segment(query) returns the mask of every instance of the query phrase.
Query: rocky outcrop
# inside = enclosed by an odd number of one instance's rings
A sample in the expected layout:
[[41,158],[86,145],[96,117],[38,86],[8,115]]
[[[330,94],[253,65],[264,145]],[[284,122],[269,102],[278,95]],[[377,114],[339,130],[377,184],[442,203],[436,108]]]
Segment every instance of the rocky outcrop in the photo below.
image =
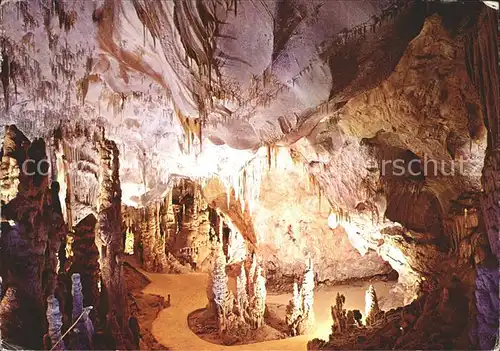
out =
[[43,274],[43,278],[45,287],[44,297],[46,298],[54,293],[58,284],[58,274],[64,269],[66,260],[65,251],[65,246],[68,232],[61,208],[59,196],[60,186],[58,182],[53,181],[50,188],[50,196],[47,196],[47,200],[44,207],[44,213],[49,224],[50,222],[47,248],[45,254],[45,269]]
[[[485,229],[489,242],[489,246],[483,236],[477,239],[478,244],[474,246],[474,261],[477,265],[475,286],[476,286],[475,296],[476,324],[471,334],[474,345],[482,349],[493,349],[499,342],[498,330],[499,326],[499,302],[498,288],[500,279],[498,271],[498,260],[500,252],[499,234],[500,230],[500,133],[498,120],[500,108],[499,89],[498,81],[499,77],[498,59],[499,55],[498,38],[498,12],[491,9],[483,9],[478,21],[474,25],[473,29],[465,38],[466,62],[469,75],[480,96],[482,110],[485,122],[488,128],[488,146],[484,162],[481,181],[482,185],[481,206]],[[490,256],[490,250],[497,260]]]
[[343,307],[345,303],[345,296],[337,293],[335,306],[331,306],[331,314],[333,323],[332,326],[332,334],[330,335],[342,334],[346,331],[347,327],[347,312]]

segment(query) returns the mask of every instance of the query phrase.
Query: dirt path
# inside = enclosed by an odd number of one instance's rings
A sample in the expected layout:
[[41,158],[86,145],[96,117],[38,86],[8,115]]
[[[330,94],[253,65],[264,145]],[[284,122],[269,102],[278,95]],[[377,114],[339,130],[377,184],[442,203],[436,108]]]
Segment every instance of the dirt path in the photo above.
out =
[[[315,300],[315,309],[317,324],[316,335],[302,336],[253,344],[241,345],[227,347],[206,342],[193,333],[188,326],[187,317],[194,310],[205,307],[207,303],[206,290],[208,275],[195,273],[175,275],[171,274],[160,274],[148,273],[141,270],[152,282],[143,291],[148,293],[166,296],[171,295],[171,306],[161,312],[153,323],[152,333],[159,342],[172,350],[221,350],[226,349],[257,350],[305,350],[308,341],[317,336],[327,339],[331,326],[330,305],[334,302],[337,290],[351,297],[347,302],[347,308],[364,308],[364,293],[369,283],[358,284],[354,286],[344,286],[325,288],[316,293]],[[292,296],[284,294],[285,295],[268,295],[268,302],[286,304]],[[394,283],[376,282],[375,287],[382,297]]]

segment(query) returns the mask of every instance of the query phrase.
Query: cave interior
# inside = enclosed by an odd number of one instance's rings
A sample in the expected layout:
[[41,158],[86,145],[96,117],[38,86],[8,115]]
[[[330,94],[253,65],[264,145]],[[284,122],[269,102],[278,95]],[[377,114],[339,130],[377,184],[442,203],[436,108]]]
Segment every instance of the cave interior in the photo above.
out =
[[0,350],[217,350],[228,348],[248,350],[382,350],[499,349],[500,163],[498,1],[410,0],[345,1],[311,0],[0,0],[0,119],[4,127],[0,155]]

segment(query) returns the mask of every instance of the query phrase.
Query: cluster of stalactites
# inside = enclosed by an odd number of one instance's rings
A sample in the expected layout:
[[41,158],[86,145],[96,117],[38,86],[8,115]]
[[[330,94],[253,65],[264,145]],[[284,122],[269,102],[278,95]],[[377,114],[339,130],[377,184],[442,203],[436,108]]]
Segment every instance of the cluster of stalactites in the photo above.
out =
[[328,225],[331,229],[335,229],[338,225],[342,225],[345,226],[345,224],[350,224],[351,222],[351,218],[348,212],[344,210],[341,208],[331,208],[330,211],[328,219]]
[[249,213],[252,214],[258,204],[260,193],[261,180],[265,172],[265,163],[260,157],[256,157],[248,163],[240,170],[235,173],[228,176],[221,176],[221,179],[225,186],[227,197],[227,205],[229,209],[232,192],[234,191],[234,196],[237,201],[239,201],[242,212],[248,209]]
[[228,226],[230,230],[228,242],[228,260],[227,264],[231,264],[244,261],[247,256],[247,247],[246,242],[243,236],[236,228],[228,218],[226,221]]
[[201,118],[191,118],[183,115],[179,108],[175,108],[175,112],[182,127],[183,127],[184,133],[185,142],[187,145],[187,153],[190,154],[191,152],[191,147],[194,143],[195,139],[195,135],[198,138],[200,149],[199,151],[202,152],[202,123],[203,123]]

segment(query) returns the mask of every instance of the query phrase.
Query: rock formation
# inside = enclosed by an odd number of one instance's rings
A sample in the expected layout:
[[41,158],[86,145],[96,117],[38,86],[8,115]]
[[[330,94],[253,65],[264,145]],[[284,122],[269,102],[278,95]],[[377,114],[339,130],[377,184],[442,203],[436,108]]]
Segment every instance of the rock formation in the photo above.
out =
[[347,315],[346,311],[343,307],[345,300],[345,296],[337,293],[336,300],[336,304],[333,306],[331,306],[331,313],[333,322],[332,329],[332,335],[338,334],[342,334],[346,330],[347,326]]
[[301,334],[299,326],[300,326],[302,319],[302,298],[299,292],[298,286],[297,282],[294,282],[293,287],[293,293],[292,298],[287,306],[285,323],[286,322],[288,328],[288,332],[290,336],[295,336]]
[[[466,329],[468,317],[468,307],[467,298],[464,294],[463,286],[457,281],[455,277],[445,283],[448,287],[424,294],[408,305],[401,308],[394,309],[386,312],[384,318],[369,328],[357,328],[343,329],[341,317],[340,323],[331,335],[329,341],[314,339],[308,343],[308,350],[327,349],[414,349],[418,348],[433,349],[450,349],[463,348],[460,343],[464,341],[462,337]],[[335,309],[337,315],[337,306],[343,305],[338,303]],[[467,337],[464,343],[467,344]]]
[[74,327],[72,331],[72,348],[80,350],[91,350],[93,346],[92,342],[93,334],[93,330],[88,328],[88,326],[86,322],[88,317],[88,311],[84,307],[84,297],[82,293],[82,286],[79,273],[76,273],[71,276],[72,282],[72,295],[73,299],[72,320]]
[[212,307],[218,321],[219,332],[223,333],[228,327],[228,316],[232,313],[233,305],[233,297],[227,285],[228,280],[225,269],[226,269],[226,258],[222,250],[222,246],[220,244],[218,248],[216,248],[214,265],[210,280],[211,280],[210,284],[213,301],[209,298],[213,303]]
[[[499,172],[500,166],[498,56],[498,4],[490,1],[356,1],[348,6],[342,1],[109,1],[2,1],[0,5],[0,113],[7,128],[1,152],[0,177],[1,223],[0,246],[0,274],[5,290],[0,306],[2,343],[41,350],[46,329],[46,297],[57,296],[65,327],[70,321],[70,275],[82,263],[79,237],[66,235],[75,228],[90,240],[90,230],[77,227],[92,214],[97,220],[95,236],[102,287],[95,319],[100,338],[103,330],[106,349],[131,348],[121,258],[127,229],[134,233],[134,250],[150,271],[208,271],[220,259],[219,271],[239,272],[240,297],[246,288],[249,305],[237,300],[240,317],[230,311],[228,293],[221,298],[223,322],[220,329],[247,323],[262,327],[267,289],[290,290],[295,277],[303,273],[305,257],[311,257],[316,274],[308,274],[309,292],[296,286],[287,321],[296,334],[297,315],[311,311],[312,285],[398,273],[395,293],[404,296],[406,307],[366,317],[370,328],[359,327],[359,313],[344,310],[342,296],[332,310],[335,330],[328,342],[313,341],[310,348],[411,348],[492,348],[498,345]],[[81,271],[84,300],[96,300],[95,248],[88,266],[90,284]],[[132,223],[121,214],[121,205],[134,206]],[[247,252],[254,252],[253,262],[243,262]]]
[[97,310],[100,294],[98,286],[100,283],[99,254],[95,242],[95,228],[98,221],[93,214],[90,214],[76,224],[74,228],[72,236],[73,236],[71,265],[69,269],[69,274],[78,273],[79,275],[83,291],[84,306],[92,306]]
[[379,307],[378,302],[377,296],[373,285],[370,285],[368,289],[365,294],[365,314],[366,326],[370,326],[375,323],[380,317],[381,311]]
[[62,314],[59,307],[59,303],[57,299],[52,295],[47,298],[47,311],[46,313],[48,325],[48,335],[51,341],[50,348],[52,350],[65,350],[66,346],[65,345],[64,340],[62,340],[62,334],[61,330],[63,325]]
[[140,232],[138,233],[142,249],[142,255],[141,259],[143,268],[147,271],[154,272],[166,272],[168,269],[167,263],[165,242],[167,238],[162,227],[162,218],[165,210],[165,206],[169,206],[169,204],[165,205],[164,202],[159,203],[153,203],[142,209],[141,224]]
[[[0,240],[1,256],[1,275],[6,288],[0,309],[0,318],[3,322],[1,327],[3,338],[15,345],[31,348],[42,348],[44,305],[45,298],[53,293],[55,286],[56,266],[55,255],[61,239],[60,218],[52,206],[51,195],[48,185],[48,163],[46,158],[45,143],[42,139],[35,139],[32,143],[14,126],[6,126],[1,155],[2,159],[0,169],[0,196],[2,203],[2,227]],[[23,335],[23,328],[31,328],[32,338],[26,339]]]
[[128,314],[123,277],[121,257],[123,250],[122,222],[121,213],[121,192],[119,174],[119,153],[115,143],[103,137],[98,144],[100,158],[99,171],[98,221],[97,222],[95,243],[99,251],[99,261],[101,273],[102,287],[100,311],[107,321],[107,328],[116,342],[116,348],[125,348],[125,339],[128,334]]
[[248,319],[248,310],[249,302],[247,290],[248,283],[246,274],[246,270],[243,263],[240,268],[240,273],[237,278],[236,283],[236,289],[237,293],[236,295],[237,307],[239,315],[241,320],[244,321]]
[[293,336],[307,333],[313,330],[315,322],[314,311],[314,276],[312,264],[312,260],[308,258],[305,271],[302,279],[300,291],[298,290],[298,286],[296,282],[294,283],[292,300],[290,300],[287,309],[286,322],[289,329],[289,333]]
[[255,329],[260,328],[264,323],[264,316],[266,308],[266,299],[267,295],[266,284],[266,280],[263,274],[262,266],[258,265],[255,271],[255,275],[251,275],[250,278],[253,282],[252,286],[253,286],[249,301],[249,315],[250,325]]

